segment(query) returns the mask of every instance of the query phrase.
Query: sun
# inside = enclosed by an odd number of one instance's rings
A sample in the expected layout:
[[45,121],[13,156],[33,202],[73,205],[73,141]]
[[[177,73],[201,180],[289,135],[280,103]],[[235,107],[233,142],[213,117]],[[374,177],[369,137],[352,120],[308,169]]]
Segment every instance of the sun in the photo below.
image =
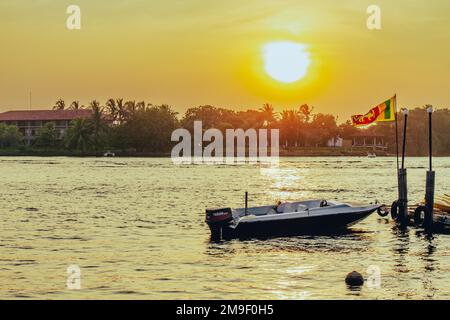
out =
[[309,53],[307,50],[307,46],[303,44],[290,41],[277,41],[265,44],[262,48],[262,54],[265,72],[272,78],[283,83],[292,83],[303,79],[306,75],[311,62]]

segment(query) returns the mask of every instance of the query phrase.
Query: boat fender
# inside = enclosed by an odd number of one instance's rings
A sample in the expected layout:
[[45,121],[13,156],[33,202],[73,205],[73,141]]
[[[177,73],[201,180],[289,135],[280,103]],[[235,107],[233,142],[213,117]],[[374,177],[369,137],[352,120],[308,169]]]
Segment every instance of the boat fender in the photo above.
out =
[[398,201],[394,201],[392,204],[391,209],[391,216],[393,220],[397,220],[399,216],[398,203]]
[[327,201],[326,200],[322,200],[320,203],[320,207],[324,207],[328,206]]
[[[423,226],[426,218],[428,215],[428,208],[425,206],[421,205],[416,208],[414,212],[414,223],[416,227]],[[423,212],[423,216],[422,214]]]
[[382,217],[386,217],[389,213],[389,210],[385,207],[387,206],[383,204],[383,205],[380,206],[377,210],[378,215]]

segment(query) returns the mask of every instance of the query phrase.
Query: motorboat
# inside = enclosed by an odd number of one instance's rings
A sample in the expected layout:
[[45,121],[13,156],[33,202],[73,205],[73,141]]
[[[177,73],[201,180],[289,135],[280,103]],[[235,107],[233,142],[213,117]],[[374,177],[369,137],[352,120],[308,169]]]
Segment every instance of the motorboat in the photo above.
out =
[[211,231],[211,235],[213,239],[225,239],[245,237],[255,235],[282,235],[313,234],[320,233],[337,232],[350,226],[364,219],[382,206],[378,204],[373,204],[361,206],[353,206],[345,203],[331,202],[324,200],[310,200],[306,201],[290,202],[279,203],[275,205],[232,209],[233,208],[206,209],[206,221]]

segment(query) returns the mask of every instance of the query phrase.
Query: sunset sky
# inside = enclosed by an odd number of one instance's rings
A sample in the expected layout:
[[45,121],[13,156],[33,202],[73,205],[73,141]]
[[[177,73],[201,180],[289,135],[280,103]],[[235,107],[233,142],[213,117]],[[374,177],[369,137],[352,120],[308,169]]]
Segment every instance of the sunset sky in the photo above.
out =
[[[315,106],[315,111],[339,115],[339,122],[346,121],[352,113],[365,113],[369,108],[396,93],[401,106],[419,106],[429,102],[439,107],[450,107],[450,2],[446,0],[376,0],[319,1],[285,0],[270,1],[258,0],[185,0],[181,1],[123,0],[80,0],[62,1],[40,0],[0,0],[0,111],[29,108],[29,93],[31,89],[33,109],[48,109],[60,98],[66,101],[79,100],[84,104],[95,98],[103,102],[110,97],[141,100],[158,104],[166,102],[182,113],[186,108],[206,104],[237,109],[256,108],[269,101],[279,111],[306,103]],[[306,50],[310,60],[304,78],[292,83],[284,83],[273,78],[265,70],[263,48],[268,44],[281,41],[299,44]],[[66,28],[66,7],[75,3],[81,7],[81,31],[71,31]],[[378,31],[368,30],[366,9],[371,4],[378,4],[382,11],[382,29]]]

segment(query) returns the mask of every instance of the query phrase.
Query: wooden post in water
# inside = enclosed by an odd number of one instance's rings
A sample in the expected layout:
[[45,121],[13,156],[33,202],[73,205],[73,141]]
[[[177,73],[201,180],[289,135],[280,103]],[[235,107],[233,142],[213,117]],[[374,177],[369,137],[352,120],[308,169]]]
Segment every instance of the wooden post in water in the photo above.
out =
[[398,199],[399,219],[400,225],[403,227],[407,227],[409,218],[408,215],[408,202],[407,179],[407,171],[405,167],[406,142],[407,123],[408,115],[408,109],[405,108],[403,111],[404,113],[404,120],[403,141],[402,152],[401,167],[398,173],[399,201]]
[[427,209],[427,213],[425,217],[424,226],[427,231],[431,231],[433,227],[433,219],[434,203],[435,181],[435,173],[432,169],[432,116],[433,110],[432,106],[428,106],[427,110],[429,119],[429,170],[426,176],[426,188],[425,201],[425,205]]
[[248,193],[246,190],[245,195],[245,215],[249,214],[248,213]]
[[404,169],[404,165],[406,149],[406,141],[407,125],[408,113],[409,113],[408,109],[405,108],[403,111],[404,111],[404,125],[403,136],[403,140],[402,153],[401,168]]

